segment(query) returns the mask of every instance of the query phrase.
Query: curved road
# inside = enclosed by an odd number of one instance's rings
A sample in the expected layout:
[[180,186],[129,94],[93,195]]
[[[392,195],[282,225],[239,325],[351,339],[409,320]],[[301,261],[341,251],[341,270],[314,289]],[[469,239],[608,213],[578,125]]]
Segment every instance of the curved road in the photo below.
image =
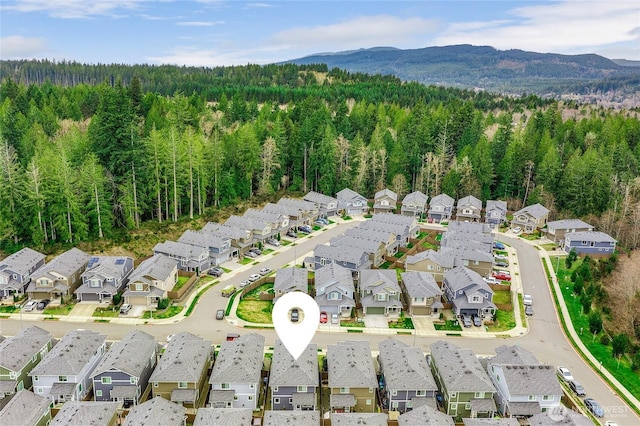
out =
[[[524,292],[532,295],[535,307],[534,316],[529,317],[529,332],[519,337],[507,339],[492,339],[457,337],[452,338],[409,336],[392,336],[410,345],[415,344],[425,352],[429,352],[429,345],[438,340],[449,339],[459,346],[473,349],[477,355],[493,355],[498,345],[519,345],[532,352],[541,362],[556,366],[564,366],[570,369],[574,376],[584,387],[588,395],[596,399],[606,411],[606,420],[616,421],[620,426],[640,426],[640,419],[576,353],[562,331],[538,252],[535,248],[519,239],[500,234],[500,239],[513,246],[517,251],[521,278]],[[161,341],[169,334],[187,331],[218,343],[224,340],[227,333],[240,330],[224,321],[215,321],[214,316],[215,310],[226,308],[228,300],[218,294],[222,284],[218,284],[211,290],[202,295],[196,308],[190,316],[173,324],[158,324],[133,326],[105,323],[89,323],[84,327],[106,334],[110,340],[119,340],[133,328],[138,327]],[[332,237],[343,233],[345,229],[356,226],[360,221],[351,221],[317,233],[311,238],[306,237],[297,240],[295,249],[288,248],[262,261],[256,266],[225,279],[235,283],[247,278],[261,268],[268,267],[275,269],[287,263],[291,264],[295,256],[301,257],[319,244],[327,243]],[[366,340],[370,342],[372,350],[377,350],[377,343],[390,336],[372,334],[358,335],[339,333],[317,333],[312,341],[322,348],[339,341],[350,340]],[[61,321],[28,321],[23,318],[22,326],[36,325],[49,331],[57,337],[61,337],[70,329],[83,328],[83,324]],[[21,322],[14,320],[0,320],[0,332],[4,335],[14,335],[21,327]],[[276,334],[271,330],[259,330],[266,338],[266,344],[273,347]]]

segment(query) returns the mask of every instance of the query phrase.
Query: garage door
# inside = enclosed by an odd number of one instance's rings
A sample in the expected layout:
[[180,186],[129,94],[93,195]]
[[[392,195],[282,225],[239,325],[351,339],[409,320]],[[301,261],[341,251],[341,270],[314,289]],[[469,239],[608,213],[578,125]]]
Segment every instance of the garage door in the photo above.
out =
[[83,293],[81,297],[81,300],[84,301],[99,301],[99,294],[93,293]]
[[366,309],[366,314],[384,314],[385,312],[385,308],[383,307],[369,307],[367,308]]
[[416,307],[412,307],[412,314],[415,315],[429,315],[431,314],[431,310],[430,307],[422,306],[414,306]]

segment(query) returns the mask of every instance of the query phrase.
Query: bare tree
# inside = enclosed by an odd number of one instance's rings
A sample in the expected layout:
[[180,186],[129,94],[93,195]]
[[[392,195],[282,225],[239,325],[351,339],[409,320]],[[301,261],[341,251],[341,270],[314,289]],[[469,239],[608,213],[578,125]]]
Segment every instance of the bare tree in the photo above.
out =
[[279,154],[275,139],[272,137],[268,137],[263,144],[261,157],[262,163],[262,178],[260,183],[259,192],[262,194],[267,194],[272,192],[271,181],[274,171],[281,167],[278,161]]

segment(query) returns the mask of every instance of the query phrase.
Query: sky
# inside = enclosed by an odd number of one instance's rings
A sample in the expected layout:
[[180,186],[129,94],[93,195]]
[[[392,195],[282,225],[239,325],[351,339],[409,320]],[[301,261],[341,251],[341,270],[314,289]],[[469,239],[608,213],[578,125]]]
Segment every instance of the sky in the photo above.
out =
[[501,50],[513,49],[568,54],[596,53],[612,59],[640,60],[640,0],[565,0],[559,1],[507,0],[485,1],[476,0],[368,1],[345,0],[341,1],[141,0],[3,0],[0,4],[0,59],[41,59],[77,61],[82,63],[171,64],[194,66],[217,66],[274,63],[318,53],[386,46],[408,49],[457,44],[489,45]]

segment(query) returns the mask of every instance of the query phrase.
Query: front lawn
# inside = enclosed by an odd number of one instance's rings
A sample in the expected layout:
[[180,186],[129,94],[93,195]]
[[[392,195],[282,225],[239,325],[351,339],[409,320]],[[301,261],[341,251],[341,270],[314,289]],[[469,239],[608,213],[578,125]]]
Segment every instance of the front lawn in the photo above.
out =
[[447,320],[444,324],[434,323],[435,330],[456,331],[462,331],[462,327],[459,324],[457,320]]
[[340,322],[340,326],[345,327],[358,327],[363,328],[365,327],[365,323],[354,320],[341,320]]
[[44,309],[43,313],[49,315],[68,315],[71,310],[73,309],[74,305],[75,304],[67,304],[63,305],[51,307],[48,307]]
[[236,315],[241,319],[248,322],[262,324],[272,324],[272,313],[273,305],[272,301],[265,301],[250,299],[244,297],[238,304],[236,311]]
[[249,264],[253,262],[253,258],[248,257],[244,257],[241,261],[239,261],[240,264],[245,265]]
[[487,324],[488,331],[493,332],[504,331],[512,329],[516,326],[515,319],[513,311],[509,311],[497,310],[496,315],[496,319],[493,324]]
[[548,243],[544,244],[540,244],[539,246],[543,248],[544,250],[549,251],[555,251],[557,247],[558,246],[554,243]]
[[142,317],[144,319],[163,319],[172,317],[180,313],[184,307],[179,305],[173,305],[162,311],[145,311]]
[[388,323],[388,327],[394,329],[414,329],[414,326],[411,318],[406,317],[402,317],[395,321],[389,321]]
[[112,307],[107,307],[105,308],[99,307],[95,309],[92,315],[94,317],[118,317],[119,313],[119,309],[115,306],[110,306]]
[[0,313],[12,313],[20,309],[15,306],[11,305],[9,306],[0,306]]

